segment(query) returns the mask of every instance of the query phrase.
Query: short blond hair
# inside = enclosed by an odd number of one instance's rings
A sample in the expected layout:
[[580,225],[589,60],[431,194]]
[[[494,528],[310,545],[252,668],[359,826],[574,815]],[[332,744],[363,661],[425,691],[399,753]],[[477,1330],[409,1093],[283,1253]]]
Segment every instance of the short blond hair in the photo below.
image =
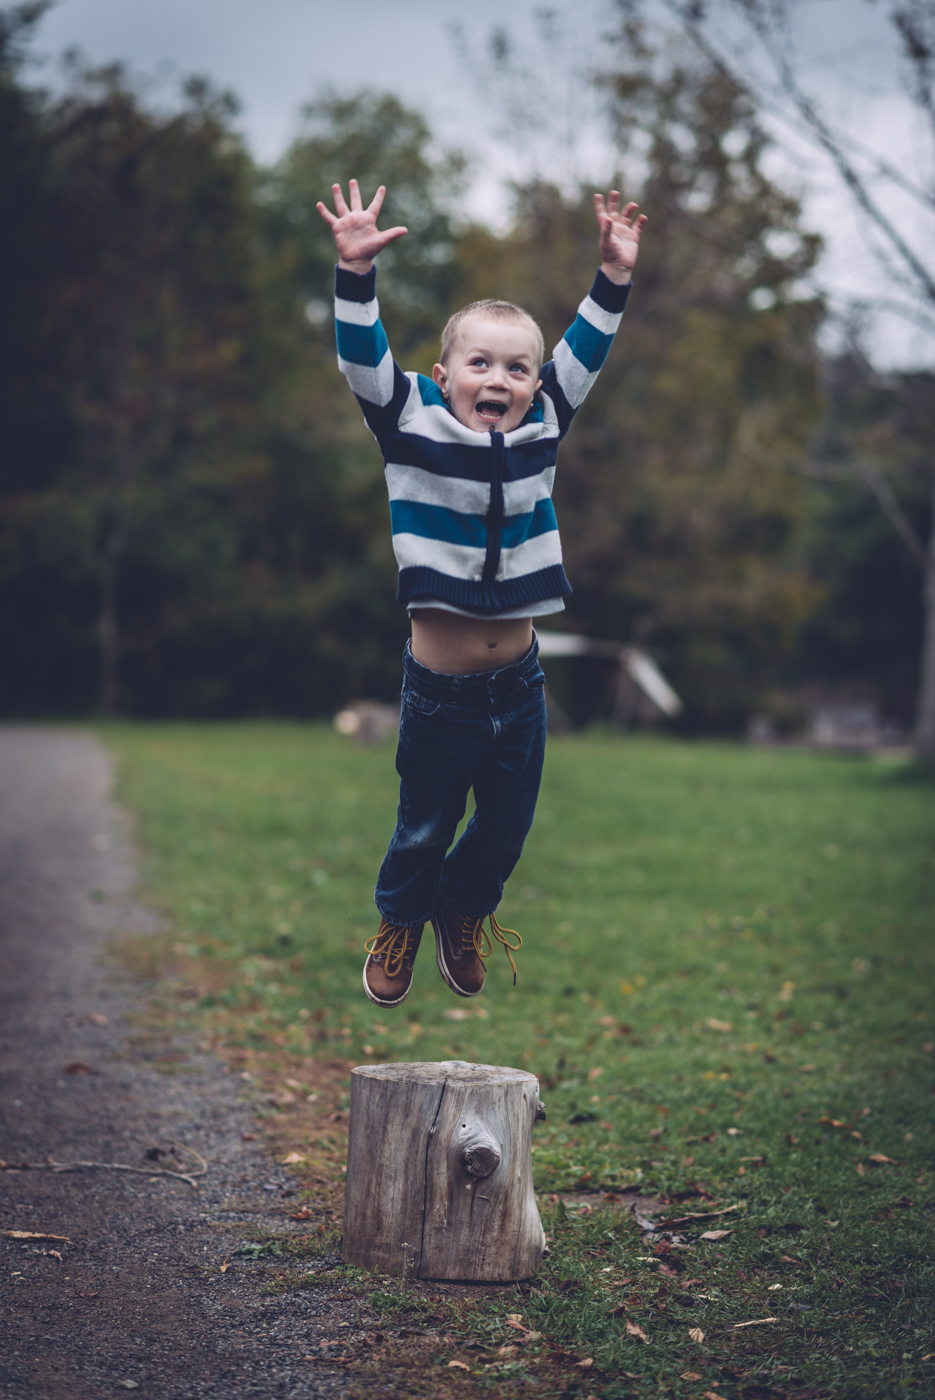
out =
[[541,329],[533,317],[522,308],[510,302],[498,299],[483,299],[471,303],[454,313],[449,319],[442,333],[440,363],[446,364],[463,325],[466,320],[475,316],[485,316],[495,319],[512,320],[525,323],[531,328],[535,336],[538,359],[537,368],[541,368],[544,357],[544,343]]

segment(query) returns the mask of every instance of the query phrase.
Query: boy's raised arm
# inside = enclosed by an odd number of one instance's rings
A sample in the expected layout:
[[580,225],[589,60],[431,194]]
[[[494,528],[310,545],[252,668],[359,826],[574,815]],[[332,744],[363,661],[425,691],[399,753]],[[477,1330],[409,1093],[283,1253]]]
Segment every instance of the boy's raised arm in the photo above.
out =
[[340,183],[332,185],[336,214],[332,213],[324,203],[319,201],[316,208],[333,233],[339,256],[339,266],[348,271],[365,275],[371,271],[374,259],[387,244],[408,232],[407,227],[399,226],[383,231],[377,229],[376,224],[385,196],[386,188],[381,184],[367,209],[363,207],[357,179],[349,180],[350,208],[345,200]]

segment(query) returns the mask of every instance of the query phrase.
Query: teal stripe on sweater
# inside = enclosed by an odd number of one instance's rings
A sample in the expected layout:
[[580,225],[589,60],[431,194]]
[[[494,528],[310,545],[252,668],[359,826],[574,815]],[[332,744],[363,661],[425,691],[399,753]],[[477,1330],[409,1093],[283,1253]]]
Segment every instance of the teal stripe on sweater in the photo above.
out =
[[589,372],[595,372],[603,365],[614,338],[614,334],[604,334],[586,320],[579,313],[574,323],[568,330],[563,337],[577,360],[584,365]]
[[371,326],[360,326],[338,320],[336,324],[336,334],[338,353],[341,359],[350,363],[374,368],[380,364],[388,351],[388,343],[382,324],[378,321]]
[[[478,548],[486,548],[486,523],[484,517],[455,511],[447,507],[406,500],[391,500],[390,505],[392,534],[411,534],[447,543]],[[547,498],[537,502],[533,511],[504,517],[501,530],[501,548],[514,548],[525,541],[558,529],[552,500]]]

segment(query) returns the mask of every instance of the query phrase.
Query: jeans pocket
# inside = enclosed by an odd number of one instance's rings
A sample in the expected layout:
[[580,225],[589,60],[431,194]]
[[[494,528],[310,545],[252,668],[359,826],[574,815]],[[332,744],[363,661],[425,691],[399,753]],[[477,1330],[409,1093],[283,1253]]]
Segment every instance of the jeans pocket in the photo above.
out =
[[441,702],[428,698],[417,691],[408,683],[403,689],[401,698],[403,708],[411,714],[418,717],[429,718],[439,713],[443,708]]

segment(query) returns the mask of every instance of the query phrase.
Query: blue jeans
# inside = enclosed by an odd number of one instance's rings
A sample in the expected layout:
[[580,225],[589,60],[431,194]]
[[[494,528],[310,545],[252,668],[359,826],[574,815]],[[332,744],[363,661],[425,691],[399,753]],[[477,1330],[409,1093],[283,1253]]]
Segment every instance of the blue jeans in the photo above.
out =
[[[485,917],[498,907],[506,880],[515,867],[532,824],[541,777],[546,737],[545,677],[538,662],[538,643],[535,639],[528,653],[515,663],[497,671],[458,676],[431,671],[412,658],[409,642],[405,650],[400,726],[396,765],[401,781],[397,823],[376,883],[375,902],[382,916],[395,925],[407,926],[427,923],[439,903],[476,920]],[[472,786],[476,809],[457,844],[448,852]]]

